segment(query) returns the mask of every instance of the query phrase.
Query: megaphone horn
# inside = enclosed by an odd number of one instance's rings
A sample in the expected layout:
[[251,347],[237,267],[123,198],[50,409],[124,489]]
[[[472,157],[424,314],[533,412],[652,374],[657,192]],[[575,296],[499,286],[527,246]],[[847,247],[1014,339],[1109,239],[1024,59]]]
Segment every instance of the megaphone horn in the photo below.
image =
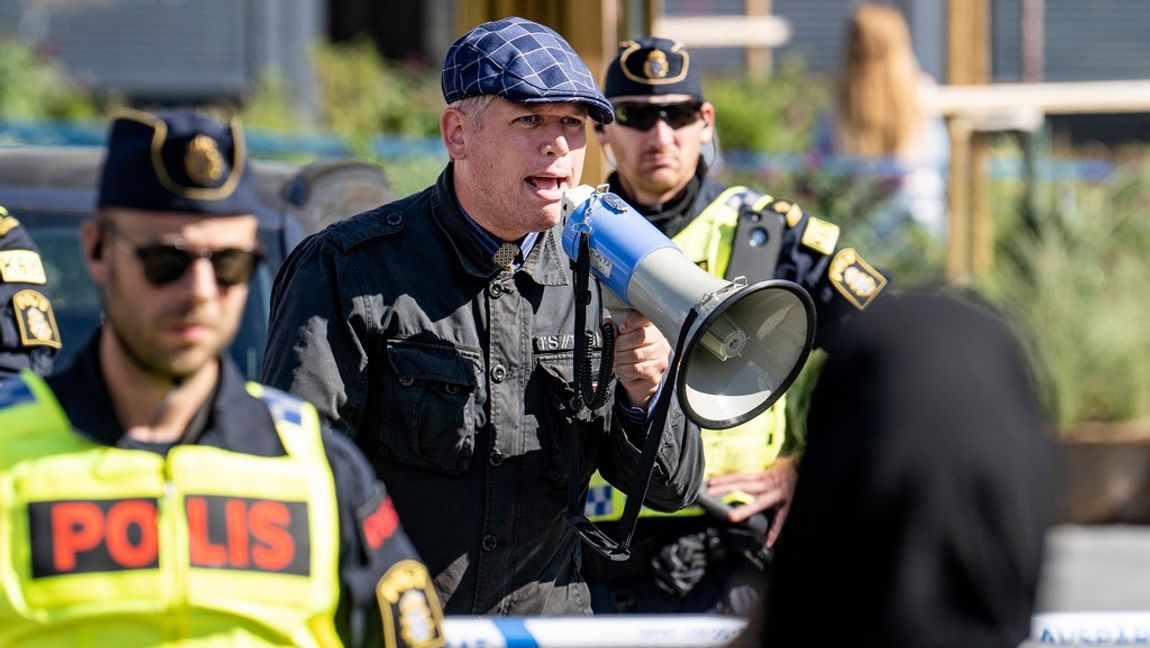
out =
[[[675,244],[616,195],[583,184],[566,192],[562,202],[564,251],[573,259],[577,258],[579,237],[588,233],[591,270],[621,303],[604,302],[608,309],[633,308],[651,320],[675,348],[686,335],[676,389],[683,411],[700,427],[712,429],[732,428],[760,414],[778,400],[798,375],[812,347],[815,327],[814,304],[806,291],[792,281],[768,280],[748,285],[743,277],[731,282],[711,275],[689,260]],[[692,309],[698,314],[687,331],[683,325]]]

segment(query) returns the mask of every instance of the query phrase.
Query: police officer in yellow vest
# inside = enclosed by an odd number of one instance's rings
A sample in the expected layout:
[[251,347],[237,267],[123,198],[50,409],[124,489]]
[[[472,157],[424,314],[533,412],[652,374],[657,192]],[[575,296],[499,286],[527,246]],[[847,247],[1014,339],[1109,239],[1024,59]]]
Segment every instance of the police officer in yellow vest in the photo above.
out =
[[[798,206],[742,187],[727,187],[710,177],[702,147],[714,146],[715,108],[704,98],[700,73],[682,42],[648,37],[622,43],[605,76],[604,93],[614,106],[616,121],[596,128],[598,138],[616,169],[608,179],[610,190],[624,198],[683,249],[687,256],[715,276],[731,278],[741,275],[752,281],[775,278],[793,280],[809,291],[817,306],[816,346],[821,346],[842,322],[871,303],[885,288],[889,278],[868,264],[854,248],[839,246],[839,227],[803,212]],[[584,572],[591,586],[593,609],[598,613],[725,612],[747,615],[753,608],[764,580],[759,573],[782,527],[795,488],[797,456],[781,456],[786,426],[785,398],[758,418],[730,430],[703,430],[707,482],[702,492],[728,505],[711,507],[712,514],[693,506],[670,516],[644,510],[636,530],[635,552],[629,562],[611,563],[588,554]],[[619,519],[625,497],[597,475],[588,492],[587,514],[594,521]],[[736,236],[747,236],[751,221],[760,238],[747,247],[750,257],[735,245]]]
[[0,646],[295,645],[443,645],[441,612],[428,575],[400,528],[392,503],[353,443],[321,428],[314,407],[287,394],[245,381],[225,352],[236,331],[260,253],[255,189],[240,131],[192,112],[129,113],[113,121],[99,192],[97,217],[82,226],[82,249],[90,274],[102,292],[105,322],[68,369],[43,381],[27,370],[0,386],[0,636]]
[[1,205],[0,208],[0,385],[8,377],[27,368],[43,376],[51,372],[56,353],[62,345],[47,287],[47,276],[38,250],[25,227]]

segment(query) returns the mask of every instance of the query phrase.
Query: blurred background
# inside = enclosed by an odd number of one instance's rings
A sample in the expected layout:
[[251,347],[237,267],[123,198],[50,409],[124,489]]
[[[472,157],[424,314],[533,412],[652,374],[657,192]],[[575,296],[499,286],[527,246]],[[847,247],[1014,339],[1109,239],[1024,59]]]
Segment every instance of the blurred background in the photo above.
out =
[[[891,178],[878,167],[827,154],[818,147],[821,125],[832,106],[852,0],[139,0],[0,0],[0,147],[56,144],[100,146],[108,113],[119,107],[201,106],[225,115],[242,115],[254,157],[298,165],[333,159],[357,159],[383,169],[390,192],[400,197],[431,184],[447,159],[438,138],[439,65],[449,44],[469,27],[493,18],[517,14],[550,25],[565,36],[598,74],[623,39],[649,33],[683,40],[704,70],[704,91],[716,107],[720,150],[713,161],[724,179],[757,187],[836,222],[873,263],[893,270],[901,287],[942,284],[976,292],[1008,312],[1032,351],[1052,428],[1064,450],[1066,478],[1064,521],[1080,525],[1144,525],[1150,522],[1150,293],[1150,216],[1150,4],[1144,0],[902,0],[890,2],[906,19],[918,65],[934,85],[926,103],[945,128],[944,191],[945,228],[934,234],[910,219],[889,220]],[[1116,575],[1132,560],[1145,561],[1150,537],[1136,527],[1121,526],[1108,555]],[[597,183],[611,168],[597,147],[588,158],[583,181]],[[1150,590],[1146,574],[1129,586]],[[1068,580],[1050,579],[1069,593]]]

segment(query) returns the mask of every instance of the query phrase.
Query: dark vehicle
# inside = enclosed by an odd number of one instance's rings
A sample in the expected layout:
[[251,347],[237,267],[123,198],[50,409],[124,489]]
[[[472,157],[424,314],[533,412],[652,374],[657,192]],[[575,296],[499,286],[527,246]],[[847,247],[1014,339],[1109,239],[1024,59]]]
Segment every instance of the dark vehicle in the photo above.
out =
[[[0,147],[0,203],[30,231],[41,252],[63,345],[55,367],[65,367],[101,321],[100,297],[84,266],[79,243],[79,224],[93,215],[97,182],[104,153],[103,147]],[[346,160],[323,160],[301,167],[287,164],[254,160],[251,167],[256,176],[262,202],[269,208],[260,217],[259,236],[267,257],[253,277],[245,313],[229,352],[248,378],[257,380],[265,346],[271,289],[276,272],[289,251],[310,231],[393,198],[382,170],[370,164]]]

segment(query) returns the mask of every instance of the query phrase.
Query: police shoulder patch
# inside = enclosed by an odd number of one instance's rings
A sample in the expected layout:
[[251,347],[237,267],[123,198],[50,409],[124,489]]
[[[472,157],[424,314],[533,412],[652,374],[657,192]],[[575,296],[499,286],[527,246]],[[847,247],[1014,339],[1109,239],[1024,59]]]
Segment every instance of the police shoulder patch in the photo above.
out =
[[865,309],[888,283],[886,278],[859,255],[855,249],[847,247],[840,250],[831,261],[828,273],[829,280],[836,290],[859,310]]
[[50,301],[43,293],[33,289],[25,289],[15,293],[12,298],[12,302],[22,346],[46,346],[61,349],[61,340]]
[[803,245],[825,255],[829,255],[833,253],[839,237],[840,229],[838,225],[812,216],[808,221],[801,240]]
[[405,646],[423,648],[437,648],[445,645],[442,610],[430,576],[423,564],[415,560],[401,560],[388,569],[377,585],[376,592],[381,611],[384,646]]

